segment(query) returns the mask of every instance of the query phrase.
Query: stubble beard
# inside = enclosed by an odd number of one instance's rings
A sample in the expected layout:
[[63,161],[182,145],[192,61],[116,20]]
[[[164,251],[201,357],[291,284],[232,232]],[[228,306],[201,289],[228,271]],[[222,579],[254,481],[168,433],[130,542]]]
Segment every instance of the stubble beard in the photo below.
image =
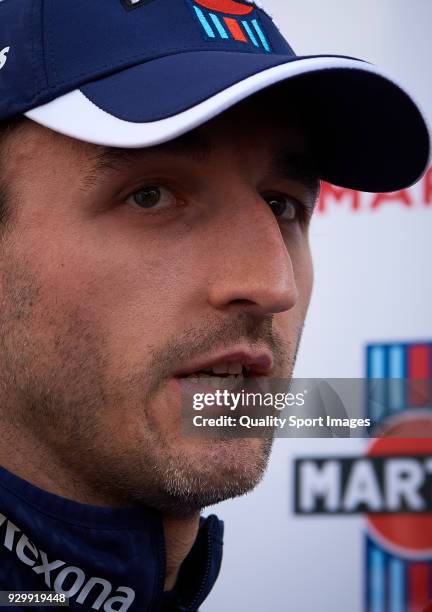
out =
[[[10,287],[3,305],[0,338],[2,376],[0,392],[0,426],[12,443],[22,439],[33,441],[34,449],[28,448],[26,456],[46,470],[69,475],[69,497],[78,501],[87,501],[80,491],[80,484],[85,483],[88,491],[94,490],[107,500],[107,505],[150,507],[169,514],[186,515],[218,502],[247,493],[256,486],[265,472],[272,446],[272,439],[242,439],[200,440],[199,448],[191,453],[187,443],[175,437],[169,439],[161,433],[154,418],[155,403],[159,392],[181,360],[220,348],[221,337],[225,345],[242,340],[269,345],[279,364],[290,362],[292,370],[301,334],[299,330],[296,347],[289,347],[272,332],[272,316],[260,320],[244,315],[229,321],[210,322],[205,326],[187,330],[174,341],[157,350],[149,350],[150,362],[143,370],[107,382],[107,360],[103,330],[97,328],[85,310],[57,314],[43,307],[43,294],[25,268],[17,267],[9,277]],[[140,417],[127,426],[131,439],[125,444],[120,431],[107,420],[107,407]],[[49,330],[48,334],[35,333],[36,329]]]

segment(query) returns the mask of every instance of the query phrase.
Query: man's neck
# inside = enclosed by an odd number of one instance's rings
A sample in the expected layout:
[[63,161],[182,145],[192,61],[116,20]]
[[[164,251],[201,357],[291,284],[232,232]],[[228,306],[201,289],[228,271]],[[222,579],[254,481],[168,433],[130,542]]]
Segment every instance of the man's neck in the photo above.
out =
[[175,585],[181,565],[189,553],[196,539],[199,527],[199,512],[188,517],[179,518],[170,516],[164,516],[163,520],[166,551],[166,573],[164,589],[167,591],[171,590]]

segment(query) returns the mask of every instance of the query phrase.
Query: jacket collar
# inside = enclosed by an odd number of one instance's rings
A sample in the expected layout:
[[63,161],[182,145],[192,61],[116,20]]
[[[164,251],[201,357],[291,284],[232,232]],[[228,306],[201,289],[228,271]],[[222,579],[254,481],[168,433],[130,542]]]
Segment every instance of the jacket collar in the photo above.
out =
[[[137,612],[162,610],[164,605],[165,553],[162,518],[158,512],[150,509],[127,509],[97,507],[76,502],[45,492],[0,467],[0,590],[50,590],[65,593],[69,598],[69,609],[85,611],[93,608],[106,611]],[[222,554],[223,524],[215,515],[201,519],[197,539],[181,567],[177,583],[170,597],[175,604],[170,604],[170,610],[196,611],[213,587],[220,569]]]

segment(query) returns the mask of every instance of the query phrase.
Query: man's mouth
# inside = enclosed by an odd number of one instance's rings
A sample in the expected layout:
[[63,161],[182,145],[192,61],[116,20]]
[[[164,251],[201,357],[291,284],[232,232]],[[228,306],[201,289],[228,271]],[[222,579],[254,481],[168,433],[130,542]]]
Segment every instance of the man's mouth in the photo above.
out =
[[182,377],[198,384],[203,379],[207,379],[211,386],[216,388],[223,387],[225,388],[235,386],[242,383],[246,378],[250,376],[250,368],[240,363],[227,363],[213,366],[212,368],[194,372]]
[[246,350],[236,350],[231,352],[217,355],[201,361],[200,363],[192,363],[183,370],[175,374],[176,378],[198,383],[205,379],[213,387],[221,387],[225,388],[240,384],[248,378],[256,377],[271,376],[273,365],[273,359],[271,354],[267,351],[254,352]]

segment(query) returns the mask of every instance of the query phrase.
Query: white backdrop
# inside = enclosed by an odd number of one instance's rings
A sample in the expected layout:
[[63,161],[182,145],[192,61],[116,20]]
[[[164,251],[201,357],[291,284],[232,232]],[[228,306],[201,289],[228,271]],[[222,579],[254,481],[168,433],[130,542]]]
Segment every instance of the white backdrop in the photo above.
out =
[[[365,348],[368,343],[391,342],[432,342],[431,308],[432,278],[428,264],[432,259],[432,173],[428,199],[425,181],[409,190],[410,206],[394,198],[371,210],[371,195],[362,193],[360,210],[352,211],[348,194],[338,202],[326,197],[326,212],[317,214],[312,226],[311,237],[315,263],[316,284],[296,371],[298,377],[365,377]],[[249,496],[226,502],[212,509],[225,521],[225,554],[220,578],[213,592],[203,607],[203,612],[237,611],[246,612],[318,610],[322,612],[365,612],[364,591],[365,586],[364,549],[366,522],[363,516],[315,518],[294,516],[292,509],[292,471],[294,458],[306,455],[358,455],[366,451],[367,442],[359,440],[307,440],[279,439],[276,444],[267,474],[262,484]],[[432,0],[266,0],[265,4],[298,54],[333,53],[360,57],[381,66],[406,85],[415,94],[432,122]],[[421,608],[377,602],[371,612],[420,612]]]

